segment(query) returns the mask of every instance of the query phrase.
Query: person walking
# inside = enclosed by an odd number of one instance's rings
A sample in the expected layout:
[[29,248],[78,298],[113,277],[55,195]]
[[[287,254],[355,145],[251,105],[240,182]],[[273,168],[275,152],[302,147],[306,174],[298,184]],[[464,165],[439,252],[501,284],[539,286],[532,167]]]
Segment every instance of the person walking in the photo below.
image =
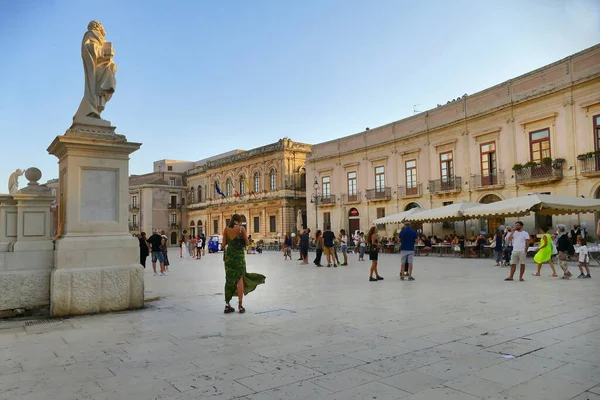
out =
[[517,264],[520,264],[520,277],[519,279],[522,283],[524,280],[525,264],[528,245],[530,241],[530,234],[523,230],[524,225],[521,221],[517,221],[514,228],[508,237],[508,242],[512,242],[513,249],[511,255],[511,268],[509,276],[504,281],[513,281]]
[[202,242],[201,251],[202,251],[202,255],[205,255],[205,248],[207,244],[207,242],[205,234],[203,232],[200,234],[200,238]]
[[557,232],[558,236],[556,244],[558,255],[559,265],[563,271],[563,277],[560,279],[570,279],[572,273],[568,269],[568,265],[567,261],[568,255],[574,254],[574,249],[566,231],[566,226],[560,223],[557,227]]
[[[591,278],[589,266],[589,251],[587,245],[586,239],[580,236],[577,241],[578,245],[577,249],[575,250],[578,255],[579,266],[580,274],[577,278],[583,279],[587,279]],[[584,274],[584,269],[585,267],[586,274]]]
[[557,277],[556,271],[552,259],[553,248],[551,235],[548,232],[548,227],[541,227],[539,231],[542,235],[540,246],[534,257],[534,260],[537,264],[537,272],[531,275],[540,277],[541,268],[543,263],[548,263],[553,271],[552,277]]
[[290,259],[291,261],[292,257],[291,249],[292,247],[292,239],[290,233],[288,232],[285,237],[284,240],[283,250],[284,256],[284,260]]
[[158,275],[156,267],[156,263],[159,262],[160,266],[160,274],[161,276],[165,275],[165,271],[164,254],[162,248],[165,243],[164,238],[160,235],[159,235],[157,230],[154,230],[148,241],[151,247],[152,267],[153,267],[154,275],[156,276]]
[[496,230],[492,243],[494,243],[494,250],[496,258],[496,262],[495,266],[500,267],[502,262],[503,250],[503,244],[504,240],[501,229],[496,229]]
[[341,249],[343,256],[344,261],[341,266],[348,266],[348,258],[347,254],[348,250],[348,237],[344,229],[340,229],[340,237]]
[[413,281],[416,279],[412,276],[413,274],[413,268],[415,244],[416,239],[417,235],[416,231],[411,227],[411,222],[409,221],[405,223],[404,228],[399,232],[398,237],[401,243],[400,250],[401,265],[400,270],[400,279],[404,281],[404,273],[405,275],[404,265],[408,262],[408,271],[407,273],[409,281]]
[[249,273],[246,271],[245,250],[249,243],[247,234],[245,229],[242,225],[242,217],[238,214],[234,214],[231,218],[229,226],[226,227],[223,233],[223,240],[225,272],[226,277],[225,288],[225,299],[226,305],[224,311],[225,314],[230,313],[235,311],[230,302],[233,296],[238,296],[238,313],[244,313],[245,309],[242,304],[244,296],[256,289],[257,285],[265,283],[265,276],[257,273]]
[[168,236],[167,238],[166,233],[163,229],[160,232],[161,237],[165,240],[163,240],[163,244],[161,247],[162,253],[163,251],[164,263],[164,267],[165,269],[162,275],[168,275],[170,262],[169,263],[168,254]]
[[369,258],[371,262],[371,266],[370,270],[369,281],[374,282],[385,279],[378,274],[378,256],[379,250],[377,237],[376,232],[376,227],[374,226],[367,232],[367,249],[369,253]]
[[308,253],[310,242],[310,229],[308,228],[306,229],[305,229],[300,237],[300,251],[302,260],[303,260],[301,264],[303,265],[307,265],[308,263]]
[[202,256],[202,248],[204,244],[202,238],[200,237],[199,236],[196,240],[196,258],[197,260],[201,260]]
[[508,240],[509,236],[512,231],[511,227],[506,227],[505,231],[504,240],[504,261],[503,266],[509,266],[510,264],[511,257],[513,248],[512,244],[512,240],[510,241]]
[[575,224],[574,226],[573,224],[573,228],[570,233],[571,235],[571,241],[573,245],[574,246],[576,246],[578,244],[577,240],[580,235],[583,234],[580,232],[582,232],[579,226]]
[[[330,224],[325,227],[325,232],[323,233],[323,237],[324,253],[326,257],[327,261],[327,267],[331,267],[332,258],[335,263],[335,254],[334,250],[335,240],[335,234],[331,230]],[[333,265],[337,267],[337,264]]]
[[323,267],[321,263],[322,256],[323,252],[323,239],[321,230],[317,230],[315,237],[316,255],[314,262],[314,264],[318,267]]
[[359,256],[358,261],[365,261],[364,258],[366,247],[366,241],[364,236],[364,232],[360,232],[359,235],[358,242],[359,252]]
[[148,242],[147,241],[146,234],[145,232],[141,232],[138,236],[140,252],[140,264],[144,267],[142,268],[146,268],[146,260],[149,254],[150,250],[150,246]]

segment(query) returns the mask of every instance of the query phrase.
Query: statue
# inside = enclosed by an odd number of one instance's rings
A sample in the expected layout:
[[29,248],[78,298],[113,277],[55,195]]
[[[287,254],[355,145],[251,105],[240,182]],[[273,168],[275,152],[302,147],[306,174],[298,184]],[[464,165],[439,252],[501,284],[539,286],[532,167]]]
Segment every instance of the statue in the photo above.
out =
[[9,194],[13,195],[17,193],[19,189],[18,177],[23,175],[24,171],[20,169],[17,169],[16,171],[12,173],[9,177],[8,188],[9,186]]
[[85,75],[85,89],[84,96],[74,117],[74,120],[82,117],[88,117],[102,120],[100,114],[104,110],[106,102],[110,100],[115,90],[116,84],[115,76],[117,67],[113,60],[114,51],[111,43],[105,40],[105,32],[102,24],[96,21],[91,21],[88,25],[88,30],[83,37],[81,50]]
[[297,229],[298,231],[302,231],[303,229],[303,215],[302,210],[298,210],[297,217]]

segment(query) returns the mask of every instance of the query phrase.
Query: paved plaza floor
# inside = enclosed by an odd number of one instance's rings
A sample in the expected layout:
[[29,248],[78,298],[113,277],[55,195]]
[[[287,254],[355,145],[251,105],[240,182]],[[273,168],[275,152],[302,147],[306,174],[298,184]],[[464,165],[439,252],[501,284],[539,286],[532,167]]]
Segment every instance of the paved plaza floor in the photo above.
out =
[[549,277],[550,271],[546,265],[540,278],[533,277],[534,266],[529,264],[525,282],[504,282],[508,268],[495,268],[490,260],[464,260],[451,258],[417,257],[413,282],[398,280],[398,255],[381,255],[380,273],[386,280],[368,283],[369,262],[358,262],[353,254],[349,267],[321,268],[300,265],[297,261],[284,262],[279,252],[248,256],[248,271],[266,274],[267,281],[245,299],[246,314],[222,314],[224,275],[221,255],[208,255],[201,261],[178,259],[173,249],[170,276],[153,277],[149,263],[146,273],[146,310],[67,319],[61,322],[23,326],[23,321],[0,321],[0,399],[5,400],[219,399],[259,400],[330,399],[388,399],[427,400],[600,399],[600,268],[593,268],[591,280],[572,279],[567,281]]

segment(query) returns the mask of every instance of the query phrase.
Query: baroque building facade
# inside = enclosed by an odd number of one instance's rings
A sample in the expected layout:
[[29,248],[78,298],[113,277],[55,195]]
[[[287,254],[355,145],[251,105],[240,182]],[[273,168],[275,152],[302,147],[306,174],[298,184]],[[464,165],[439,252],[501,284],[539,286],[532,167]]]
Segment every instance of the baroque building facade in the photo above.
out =
[[[429,209],[460,201],[487,203],[534,193],[600,198],[600,44],[559,61],[469,96],[465,95],[436,108],[380,127],[346,137],[314,145],[307,161],[308,180],[318,182],[317,207],[310,192],[306,198],[309,226],[321,229],[328,223],[334,230],[345,228],[351,232],[370,229],[374,219],[417,207]],[[539,217],[525,219],[528,229],[532,230],[534,225],[586,223],[592,227],[599,215],[585,214],[572,216]],[[506,220],[495,219],[471,222],[472,230],[491,231]],[[435,224],[426,227],[425,232],[439,233],[454,229],[452,225]],[[380,226],[390,234],[395,227]]]
[[292,232],[296,229],[299,212],[303,219],[301,224],[306,225],[306,157],[311,149],[310,145],[284,138],[275,143],[245,151],[237,151],[233,154],[219,156],[198,164],[184,173],[187,193],[187,199],[184,209],[185,218],[184,226],[187,233],[196,236],[202,233],[208,236],[221,233],[234,213],[241,214],[248,233],[253,239],[276,241],[287,232]]

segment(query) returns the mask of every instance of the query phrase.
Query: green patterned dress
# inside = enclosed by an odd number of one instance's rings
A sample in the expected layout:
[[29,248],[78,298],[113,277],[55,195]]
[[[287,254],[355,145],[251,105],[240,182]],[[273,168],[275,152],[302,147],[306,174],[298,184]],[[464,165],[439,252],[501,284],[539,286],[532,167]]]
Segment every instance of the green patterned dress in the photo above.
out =
[[245,244],[243,239],[236,237],[237,238],[228,240],[224,258],[226,278],[225,289],[225,299],[228,304],[233,296],[237,296],[237,284],[242,275],[244,278],[244,295],[246,295],[254,290],[260,284],[265,283],[266,276],[259,274],[246,272],[245,251]]

